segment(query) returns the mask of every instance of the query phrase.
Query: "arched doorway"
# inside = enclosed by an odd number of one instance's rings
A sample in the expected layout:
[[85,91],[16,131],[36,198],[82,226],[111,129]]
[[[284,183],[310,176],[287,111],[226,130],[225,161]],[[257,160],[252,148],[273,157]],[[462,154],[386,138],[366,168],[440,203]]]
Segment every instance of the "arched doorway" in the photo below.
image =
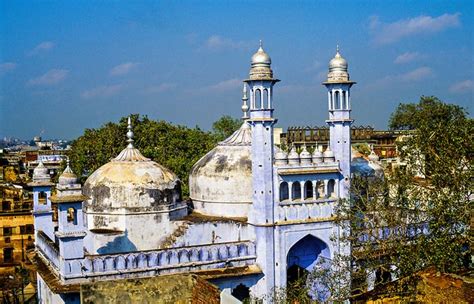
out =
[[231,293],[235,298],[241,301],[243,301],[247,299],[250,299],[250,289],[246,286],[241,283],[234,288]]
[[[291,287],[309,283],[307,280],[308,274],[313,271],[317,267],[321,267],[323,262],[327,262],[330,258],[330,253],[329,248],[326,243],[312,235],[307,235],[300,240],[291,247],[287,255],[287,288],[293,288]],[[312,294],[311,289],[309,295],[312,298],[319,298],[320,296],[319,291],[325,288],[314,282],[311,282],[313,286],[316,286],[316,294]]]

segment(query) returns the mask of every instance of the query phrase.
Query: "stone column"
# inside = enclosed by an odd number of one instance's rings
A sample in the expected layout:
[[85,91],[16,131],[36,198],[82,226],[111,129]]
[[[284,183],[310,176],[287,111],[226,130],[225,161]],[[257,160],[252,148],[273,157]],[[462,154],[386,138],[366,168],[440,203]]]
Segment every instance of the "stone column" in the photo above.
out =
[[300,193],[301,195],[300,200],[303,201],[304,201],[306,193],[305,192],[305,186],[304,188],[305,181],[301,181],[299,182],[300,184]]
[[329,198],[329,194],[328,189],[329,191],[328,186],[328,180],[324,180],[324,193],[325,191],[324,196],[325,198]]
[[316,200],[317,198],[317,186],[316,188],[317,181],[312,181],[313,191],[313,200]]
[[289,197],[289,201],[293,201],[293,193],[292,188],[293,190],[292,186],[293,182],[289,181],[288,184]]

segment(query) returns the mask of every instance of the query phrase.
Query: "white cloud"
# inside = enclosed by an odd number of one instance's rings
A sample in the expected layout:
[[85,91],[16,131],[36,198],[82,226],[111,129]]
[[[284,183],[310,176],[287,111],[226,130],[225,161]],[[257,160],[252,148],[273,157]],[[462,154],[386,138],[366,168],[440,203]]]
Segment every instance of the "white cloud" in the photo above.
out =
[[0,65],[0,73],[6,73],[6,72],[14,70],[17,66],[17,64],[12,62],[6,62],[1,64]]
[[308,65],[308,68],[307,66],[306,71],[312,72],[313,71],[319,70],[322,66],[322,65],[321,61],[315,60],[314,60],[312,64]]
[[109,85],[101,86],[82,92],[81,97],[85,99],[106,97],[110,97],[115,95],[119,93],[124,87],[124,86],[120,84],[115,84],[117,85]]
[[474,80],[466,80],[459,82],[452,85],[451,86],[449,90],[454,93],[461,93],[470,92],[474,92]]
[[399,55],[395,58],[394,63],[397,64],[403,64],[408,63],[420,58],[421,57],[419,53],[417,52],[406,52],[404,53]]
[[156,93],[161,93],[172,90],[173,89],[177,86],[175,83],[164,83],[157,85],[148,87],[145,89],[145,93],[151,94]]
[[440,32],[446,29],[460,26],[460,13],[453,14],[444,14],[438,17],[424,16],[425,15],[414,17],[415,18],[404,19],[391,23],[382,23],[376,15],[369,18],[369,28],[373,36],[373,39],[376,44],[388,44],[396,42],[404,38],[412,36],[435,33]]
[[47,72],[41,76],[31,79],[26,83],[29,85],[53,85],[57,84],[65,79],[68,75],[69,71],[65,69],[52,69]]
[[109,73],[112,76],[120,76],[128,74],[128,73],[139,65],[139,63],[129,62],[128,62],[116,66],[111,69]]
[[418,81],[423,80],[430,77],[434,75],[433,71],[431,68],[427,67],[420,67],[404,74],[399,75],[398,77],[400,80],[409,82],[410,81]]
[[435,76],[434,72],[431,68],[427,67],[420,67],[415,69],[414,69],[405,73],[394,75],[388,75],[382,78],[380,78],[366,84],[367,88],[386,88],[387,86],[391,86],[396,83],[401,84],[399,83],[415,82],[424,80]]
[[49,41],[44,41],[37,45],[35,48],[28,52],[27,56],[32,56],[37,54],[51,50],[55,45],[53,42]]
[[205,42],[203,48],[210,50],[217,51],[225,50],[229,49],[233,50],[238,49],[249,49],[251,44],[249,42],[241,41],[235,41],[229,38],[227,38],[217,35],[211,35]]
[[231,79],[225,80],[209,86],[205,88],[206,90],[215,91],[226,91],[239,88],[242,86],[242,80],[237,78],[233,78]]

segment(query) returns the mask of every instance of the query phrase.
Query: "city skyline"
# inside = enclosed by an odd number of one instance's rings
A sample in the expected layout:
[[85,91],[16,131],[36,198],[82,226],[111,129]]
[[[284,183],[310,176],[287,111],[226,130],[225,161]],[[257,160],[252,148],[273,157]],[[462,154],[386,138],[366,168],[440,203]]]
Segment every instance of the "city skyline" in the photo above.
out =
[[247,78],[251,55],[256,51],[260,38],[271,58],[275,77],[283,81],[275,87],[275,115],[279,120],[278,128],[293,125],[319,125],[327,116],[326,90],[321,84],[327,72],[327,64],[334,55],[337,43],[349,64],[351,79],[358,83],[352,92],[354,125],[372,125],[380,129],[386,128],[389,116],[400,102],[417,102],[421,95],[434,95],[446,102],[458,104],[471,112],[474,90],[473,53],[473,4],[468,1],[437,2],[405,1],[387,3],[382,1],[336,2],[199,2],[95,2],[87,6],[76,3],[49,2],[1,1],[0,104],[0,136],[12,136],[26,139],[41,134],[46,138],[76,138],[87,128],[94,128],[132,113],[147,115],[151,118],[207,129],[222,115],[240,116],[242,80]]

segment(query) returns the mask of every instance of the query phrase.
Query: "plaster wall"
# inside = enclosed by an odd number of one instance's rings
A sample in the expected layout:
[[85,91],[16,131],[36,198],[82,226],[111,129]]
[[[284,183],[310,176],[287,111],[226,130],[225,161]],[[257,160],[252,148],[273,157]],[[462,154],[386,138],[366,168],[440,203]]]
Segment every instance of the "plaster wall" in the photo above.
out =
[[247,223],[233,222],[204,222],[202,223],[193,223],[189,225],[184,234],[176,238],[176,240],[173,244],[172,247],[194,246],[199,245],[229,242],[237,242],[249,240],[255,240],[255,236]]
[[50,290],[48,286],[39,274],[37,274],[37,288],[38,302],[41,304],[80,304],[80,294],[78,293],[58,294],[54,293]]

